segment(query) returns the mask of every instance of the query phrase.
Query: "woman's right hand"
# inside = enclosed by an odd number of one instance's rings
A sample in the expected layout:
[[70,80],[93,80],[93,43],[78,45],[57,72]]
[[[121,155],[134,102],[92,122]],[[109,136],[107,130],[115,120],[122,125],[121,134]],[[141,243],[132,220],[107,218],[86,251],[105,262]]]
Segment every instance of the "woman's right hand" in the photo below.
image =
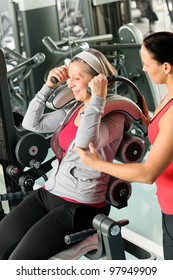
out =
[[[47,78],[46,83],[46,84],[49,88],[54,89],[59,85],[63,83],[69,78],[68,75],[68,69],[67,65],[63,65],[60,67],[56,67],[51,70],[50,71]],[[58,84],[57,82],[56,84],[51,81],[51,78],[54,77],[58,80]]]

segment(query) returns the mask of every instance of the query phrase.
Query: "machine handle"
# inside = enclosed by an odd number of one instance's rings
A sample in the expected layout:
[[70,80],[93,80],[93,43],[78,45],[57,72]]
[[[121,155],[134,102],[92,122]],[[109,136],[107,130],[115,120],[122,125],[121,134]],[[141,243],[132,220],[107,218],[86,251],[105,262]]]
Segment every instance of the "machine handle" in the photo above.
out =
[[13,50],[7,47],[5,47],[4,46],[3,51],[5,55],[6,60],[7,59],[11,58],[12,59],[18,63],[19,63],[23,62],[27,59],[25,58],[20,54]]
[[[85,49],[89,48],[88,42],[97,42],[110,41],[113,39],[113,35],[111,34],[104,34],[106,35],[101,35],[88,37],[84,37],[77,39],[76,39],[69,41],[70,40],[56,42],[52,40],[52,38],[48,36],[45,36],[42,40],[43,43],[48,50],[51,54],[60,55],[60,54],[66,56],[67,56],[68,49],[67,48],[68,46],[72,47],[72,51],[76,53],[75,49],[76,47],[77,53],[80,52],[80,48],[84,50]],[[80,45],[76,45],[80,43],[83,43]],[[64,46],[64,50],[63,48]]]
[[7,76],[8,79],[13,77],[13,78],[19,75],[20,73],[21,75],[21,72],[25,70],[29,67],[34,68],[32,67],[37,67],[37,66],[45,61],[45,55],[42,53],[37,53],[37,54],[32,57],[33,58],[28,58],[24,59],[24,61],[20,63],[14,68],[12,70],[8,71]]
[[59,48],[57,44],[48,36],[47,36],[42,39],[42,41],[43,43],[50,53],[54,55],[63,56],[65,58],[73,56],[80,52],[80,51],[85,50],[89,48],[89,45],[87,43],[83,43],[80,45],[74,44],[73,42],[66,44],[66,48]]
[[80,232],[78,232],[68,235],[67,234],[64,238],[65,243],[69,245],[80,241],[83,240],[97,232],[97,230],[92,228],[89,229],[85,230],[84,230]]

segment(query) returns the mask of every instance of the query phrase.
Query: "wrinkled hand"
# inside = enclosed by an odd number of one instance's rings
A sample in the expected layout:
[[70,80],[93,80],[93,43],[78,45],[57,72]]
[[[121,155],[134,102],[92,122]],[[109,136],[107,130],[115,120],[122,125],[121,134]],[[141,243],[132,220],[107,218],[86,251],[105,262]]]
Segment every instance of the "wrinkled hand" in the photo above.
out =
[[[57,85],[64,83],[69,78],[68,75],[68,69],[67,65],[63,65],[60,67],[56,67],[51,70],[48,75],[47,79],[46,84],[49,88],[53,89],[57,87]],[[53,76],[57,78],[59,83],[55,84],[51,81],[51,79]]]
[[104,74],[100,74],[95,76],[94,77],[88,84],[88,86],[89,86],[91,90],[91,94],[94,95],[96,95],[102,97],[104,99],[106,99],[107,91],[108,82],[106,76]]
[[149,112],[147,106],[146,101],[144,96],[142,96],[143,111],[143,115],[142,113],[141,117],[143,125],[146,125],[144,126],[148,127],[150,120]]
[[80,157],[83,163],[87,166],[93,168],[95,168],[95,163],[99,161],[100,160],[101,160],[97,152],[93,146],[93,143],[89,143],[89,151],[85,151],[84,149],[77,147],[76,146],[76,150]]

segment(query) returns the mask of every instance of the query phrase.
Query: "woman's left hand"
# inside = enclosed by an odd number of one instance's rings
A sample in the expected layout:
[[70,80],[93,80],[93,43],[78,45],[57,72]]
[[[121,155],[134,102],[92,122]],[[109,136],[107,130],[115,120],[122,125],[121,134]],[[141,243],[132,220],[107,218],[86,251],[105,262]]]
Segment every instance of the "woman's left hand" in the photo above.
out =
[[88,86],[89,86],[91,90],[91,94],[94,95],[102,97],[104,99],[106,99],[107,91],[107,86],[108,84],[106,76],[102,74],[98,74],[100,75],[94,76],[94,78],[89,82]]

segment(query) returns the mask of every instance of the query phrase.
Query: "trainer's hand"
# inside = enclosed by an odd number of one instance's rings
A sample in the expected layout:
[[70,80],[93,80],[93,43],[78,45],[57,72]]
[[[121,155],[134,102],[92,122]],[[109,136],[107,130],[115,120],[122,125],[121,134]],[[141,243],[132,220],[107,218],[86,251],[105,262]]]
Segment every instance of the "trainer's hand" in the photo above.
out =
[[77,153],[78,153],[82,161],[86,166],[96,169],[96,163],[101,160],[97,152],[93,146],[93,143],[89,143],[89,151],[85,151],[84,149],[77,147],[76,148]]
[[144,96],[142,96],[143,111],[143,115],[142,113],[141,117],[143,125],[145,125],[147,128],[150,122],[150,118],[151,119],[149,115],[149,112],[147,106],[146,101]]

